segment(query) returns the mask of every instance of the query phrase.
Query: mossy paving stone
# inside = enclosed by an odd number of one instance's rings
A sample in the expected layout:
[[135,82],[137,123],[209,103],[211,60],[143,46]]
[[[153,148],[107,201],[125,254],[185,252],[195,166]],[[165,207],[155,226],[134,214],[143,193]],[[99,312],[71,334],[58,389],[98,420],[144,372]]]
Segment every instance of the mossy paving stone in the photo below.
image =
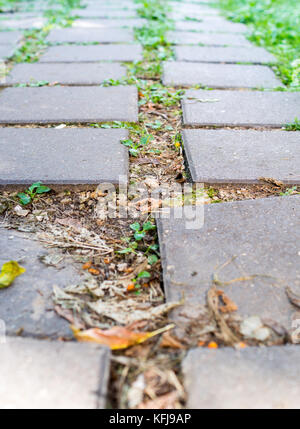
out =
[[185,129],[182,134],[185,152],[193,181],[200,183],[235,183],[239,184],[244,183],[250,184],[257,183],[262,183],[259,179],[263,177],[275,178],[285,184],[300,184],[299,166],[300,162],[300,132],[240,130],[209,130]]
[[200,62],[223,63],[246,63],[261,64],[276,63],[277,61],[275,57],[263,48],[259,47],[216,47],[194,46],[174,46],[176,60],[183,61]]
[[177,44],[202,44],[208,46],[238,46],[251,47],[251,43],[242,35],[238,34],[222,33],[200,33],[194,32],[174,31],[170,31],[167,35],[168,40],[172,43]]
[[295,118],[300,117],[300,92],[281,92],[251,91],[223,91],[217,90],[213,91],[205,90],[187,90],[182,103],[183,113],[183,120],[185,125],[198,125],[203,126],[207,125],[232,126],[252,126],[281,127],[289,123],[294,122]]
[[165,291],[168,302],[176,301],[184,296],[184,306],[174,313],[175,320],[184,309],[189,313],[194,306],[206,305],[206,294],[212,284],[213,275],[217,274],[219,282],[227,282],[241,278],[251,278],[218,286],[238,305],[238,314],[244,318],[250,316],[259,316],[264,319],[270,319],[282,325],[289,331],[292,327],[292,315],[298,311],[288,300],[285,290],[287,285],[296,293],[300,294],[300,222],[299,217],[300,197],[296,196],[281,197],[197,206],[197,222],[188,221],[188,217],[176,219],[171,215],[169,219],[158,219],[158,228],[162,259]]
[[110,353],[108,349],[90,344],[84,344],[56,341],[45,341],[26,338],[7,338],[6,343],[0,346],[0,409],[101,409],[106,408],[106,397],[110,363]]
[[163,64],[163,83],[167,86],[191,86],[199,84],[207,87],[214,88],[275,88],[283,86],[281,82],[270,68],[260,65],[215,64],[206,64],[187,62],[170,61]]
[[0,165],[0,186],[30,184],[40,181],[49,185],[57,185],[66,187],[70,185],[81,185],[107,183],[119,184],[119,176],[128,177],[128,150],[120,141],[129,137],[127,130],[109,129],[56,129],[38,128],[34,129],[22,128],[0,128],[0,152],[2,153]]
[[87,43],[91,42],[106,43],[116,43],[133,42],[134,38],[133,29],[111,29],[108,31],[105,29],[100,29],[94,28],[90,29],[80,28],[67,28],[63,29],[53,29],[47,37],[46,41],[50,43]]
[[65,63],[66,62],[81,62],[118,61],[130,62],[133,61],[140,61],[142,58],[142,47],[138,44],[113,44],[109,45],[105,45],[67,46],[56,46],[48,48],[44,54],[40,58],[39,62],[47,63],[51,62],[56,63],[61,62]]
[[92,63],[88,65],[79,63],[69,63],[65,64],[59,63],[58,64],[52,63],[47,64],[43,63],[35,63],[33,64],[27,63],[16,64],[11,71],[6,77],[2,84],[4,86],[10,86],[18,84],[33,84],[41,82],[47,82],[51,84],[55,83],[65,85],[99,85],[108,79],[116,80],[126,76],[126,68],[118,63]]
[[120,121],[137,122],[138,118],[137,91],[135,87],[131,86],[124,86],[103,88],[99,87],[58,87],[24,88],[7,88],[0,92],[0,123],[16,124],[33,123],[60,123],[64,122],[77,123]]
[[290,346],[256,347],[250,347],[240,350],[236,350],[232,348],[224,348],[216,350],[203,349],[195,349],[189,352],[183,363],[184,382],[187,393],[187,408],[196,409],[300,409],[300,346]]

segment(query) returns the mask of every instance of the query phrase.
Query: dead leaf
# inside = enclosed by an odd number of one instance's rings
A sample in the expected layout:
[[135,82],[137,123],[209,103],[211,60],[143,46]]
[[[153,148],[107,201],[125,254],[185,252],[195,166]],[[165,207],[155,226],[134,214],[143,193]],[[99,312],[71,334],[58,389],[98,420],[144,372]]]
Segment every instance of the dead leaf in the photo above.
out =
[[292,304],[299,308],[300,308],[300,295],[296,294],[291,288],[287,286],[286,289],[286,293],[289,300]]
[[228,313],[237,311],[238,308],[236,304],[225,294],[223,290],[216,290],[217,294],[221,300],[224,304],[224,305],[219,306],[219,310],[223,313]]
[[177,391],[174,391],[161,396],[160,396],[153,400],[148,401],[141,403],[138,407],[138,409],[176,409],[181,408],[179,402],[179,395]]
[[29,213],[31,211],[22,208],[20,205],[17,205],[14,209],[15,214],[20,217],[26,217]]
[[278,180],[273,178],[261,177],[260,176],[259,180],[270,184],[277,187],[283,187],[283,182],[282,182]]
[[89,329],[85,331],[81,331],[74,326],[70,326],[76,339],[81,342],[92,342],[100,344],[109,346],[113,350],[125,349],[131,346],[145,342],[146,340],[162,333],[174,327],[174,325],[169,325],[165,327],[152,332],[134,332],[124,327],[116,326],[108,330],[102,330],[98,328]]
[[26,269],[22,267],[15,261],[11,261],[4,264],[3,264],[0,275],[0,289],[8,287],[12,284],[16,277],[20,276],[22,274],[26,271]]
[[160,344],[161,347],[167,347],[179,349],[184,349],[185,347],[174,337],[169,333],[171,332],[165,332],[162,336],[162,338]]

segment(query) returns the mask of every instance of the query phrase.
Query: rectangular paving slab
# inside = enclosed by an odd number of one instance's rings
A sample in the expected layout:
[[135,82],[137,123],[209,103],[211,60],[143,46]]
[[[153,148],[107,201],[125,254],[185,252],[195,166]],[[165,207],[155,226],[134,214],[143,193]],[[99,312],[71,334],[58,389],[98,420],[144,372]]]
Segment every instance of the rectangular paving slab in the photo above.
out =
[[187,408],[194,409],[299,409],[300,405],[300,348],[296,346],[276,346],[264,348],[252,347],[241,350],[236,350],[229,348],[224,348],[219,350],[195,349],[189,352],[183,363],[184,382],[188,397]]
[[175,46],[175,56],[177,60],[182,61],[202,62],[221,63],[246,63],[261,64],[276,63],[277,61],[275,57],[263,48],[259,47],[213,47],[191,46]]
[[200,85],[215,88],[275,88],[283,85],[270,68],[260,65],[215,64],[206,64],[187,62],[172,61],[164,63],[163,71],[163,83],[167,86],[187,86]]
[[0,45],[0,61],[1,61],[5,60],[13,55],[14,51],[14,50],[13,46],[7,45]]
[[[34,240],[33,234],[25,234],[15,231],[11,231],[1,228],[0,233],[0,267],[8,261],[13,260],[18,261],[20,265],[26,269],[25,273],[18,277],[10,287],[1,290],[0,311],[0,319],[4,321],[7,335],[15,335],[21,332],[27,335],[44,338],[56,338],[60,337],[71,338],[72,334],[67,321],[56,314],[52,298],[54,285],[63,288],[68,285],[77,284],[81,280],[79,268],[72,265],[71,261],[66,258],[61,261],[57,267],[51,266],[47,266],[41,262],[41,258],[49,254],[52,255],[52,251],[50,251]],[[58,253],[58,257],[62,256]]]
[[[46,19],[41,17],[40,17],[35,18],[15,19],[4,20],[0,20],[0,30],[9,28],[10,29],[19,29],[23,30],[28,29],[39,29],[43,27],[46,23]],[[12,15],[13,19],[14,15]]]
[[170,42],[176,44],[200,44],[210,46],[239,46],[250,47],[251,43],[242,35],[238,34],[234,34],[224,33],[225,34],[217,33],[200,33],[194,32],[176,31],[168,32],[167,37]]
[[66,122],[77,123],[119,121],[137,122],[138,118],[137,89],[132,86],[119,86],[103,88],[99,87],[58,87],[24,88],[6,88],[0,94],[0,123],[20,124],[25,123],[59,123]]
[[74,9],[71,14],[76,17],[91,18],[109,18],[107,19],[114,18],[133,18],[137,17],[135,10],[123,10],[119,9],[113,10],[97,8],[87,8],[85,9]]
[[[102,129],[49,129],[43,128],[35,129],[13,128],[0,128],[0,149],[2,153],[0,167],[0,185],[13,185],[30,184],[41,181],[50,185],[70,185],[99,184],[103,182],[119,183],[119,176],[128,177],[128,153],[126,148],[119,142],[128,137],[127,131],[110,129],[106,130]],[[41,146],[47,148],[47,156],[40,150]]]
[[300,132],[237,130],[186,130],[183,133],[184,148],[193,182],[203,183],[262,183],[258,180],[263,177],[271,177],[288,184],[300,184],[299,166],[300,162]]
[[248,91],[226,91],[188,90],[182,103],[183,111],[183,119],[185,125],[213,125],[222,126],[226,125],[239,126],[264,126],[281,127],[288,123],[294,122],[295,118],[300,116],[300,93],[280,92]]
[[77,63],[57,64],[53,63],[47,64],[46,63],[36,64],[25,63],[15,65],[10,74],[6,77],[5,82],[1,85],[9,86],[17,84],[33,84],[43,81],[52,84],[56,82],[63,85],[98,85],[107,79],[112,79],[116,80],[126,76],[126,68],[118,63],[92,63],[88,66],[85,64]]
[[167,219],[158,219],[159,240],[161,248],[165,291],[168,302],[181,299],[183,293],[185,298],[184,306],[180,309],[180,313],[186,311],[191,312],[193,307],[206,304],[206,293],[212,285],[212,278],[217,275],[218,281],[228,283],[217,288],[223,289],[228,297],[234,301],[238,307],[238,314],[242,317],[257,316],[277,322],[288,330],[292,329],[292,316],[297,310],[288,300],[285,290],[286,285],[291,287],[295,293],[300,293],[300,223],[299,219],[300,197],[296,196],[250,200],[198,206],[193,208],[194,217],[198,216],[198,220],[204,219],[203,225],[198,222],[193,230],[193,216],[186,212],[184,217],[175,220],[172,215]]
[[135,27],[139,28],[143,26],[147,21],[144,19],[125,19],[127,20],[121,19],[76,19],[72,24],[72,28],[118,28],[127,27],[131,28]]
[[16,45],[22,38],[22,34],[21,32],[13,31],[3,31],[5,32],[0,32],[0,45]]
[[234,23],[228,21],[221,17],[217,17],[209,20],[205,19],[202,21],[176,21],[175,26],[176,31],[185,31],[209,32],[232,33],[243,33],[247,32],[247,28],[244,24]]
[[100,45],[78,46],[58,46],[50,47],[40,58],[39,62],[55,62],[53,63],[62,62],[88,62],[111,61],[123,61],[125,62],[138,61],[142,60],[142,49],[141,45],[135,44],[113,44],[111,45]]
[[81,28],[65,28],[63,29],[55,29],[51,31],[46,40],[51,43],[86,43],[90,42],[107,43],[134,42],[134,37],[132,29],[112,29],[108,31],[105,29],[99,29],[95,28],[91,29]]
[[110,363],[110,353],[108,349],[91,345],[67,342],[56,342],[19,338],[8,339],[6,344],[1,344],[0,351],[0,409],[94,409],[106,407],[106,397]]

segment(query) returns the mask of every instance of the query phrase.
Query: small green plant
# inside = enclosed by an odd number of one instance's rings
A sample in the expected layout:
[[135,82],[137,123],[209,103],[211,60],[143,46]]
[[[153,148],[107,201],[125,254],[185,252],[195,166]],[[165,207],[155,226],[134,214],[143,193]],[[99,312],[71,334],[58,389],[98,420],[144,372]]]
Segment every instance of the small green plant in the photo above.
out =
[[281,196],[287,196],[292,195],[296,193],[298,194],[300,192],[297,192],[297,186],[293,186],[292,188],[288,188],[285,192],[281,192],[280,195]]
[[42,182],[37,182],[33,184],[23,193],[18,193],[19,200],[22,205],[27,205],[36,199],[37,196],[46,193],[50,192],[51,190],[50,188],[44,185],[42,185]]
[[300,131],[300,120],[297,118],[296,117],[293,123],[290,123],[285,125],[284,130],[289,131]]
[[153,136],[149,134],[140,138],[141,139],[137,142],[135,142],[131,139],[126,139],[121,141],[122,144],[129,148],[129,153],[132,155],[130,156],[136,157],[139,155],[140,151],[140,149],[146,146],[153,138]]
[[150,231],[156,229],[156,227],[152,222],[148,221],[141,226],[139,222],[136,222],[130,225],[130,227],[134,232],[134,237],[136,241],[140,241],[140,240],[144,239],[148,231]]

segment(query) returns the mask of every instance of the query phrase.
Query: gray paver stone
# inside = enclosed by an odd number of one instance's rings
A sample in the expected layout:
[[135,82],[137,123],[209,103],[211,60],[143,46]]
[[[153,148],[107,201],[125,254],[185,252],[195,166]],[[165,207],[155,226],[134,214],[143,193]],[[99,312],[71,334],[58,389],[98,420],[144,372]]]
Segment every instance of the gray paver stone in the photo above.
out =
[[169,41],[175,44],[200,44],[210,46],[238,46],[251,47],[251,43],[242,35],[238,34],[222,33],[201,33],[193,32],[175,31],[171,31],[166,35]]
[[250,347],[239,351],[229,348],[214,350],[195,349],[189,352],[183,364],[184,379],[188,397],[187,407],[191,409],[300,409],[300,348],[296,346],[275,346],[262,348]]
[[4,32],[0,32],[0,45],[15,45],[20,41],[22,37],[22,33],[21,32],[13,31],[6,31]]
[[199,84],[205,86],[216,88],[276,88],[283,85],[270,68],[260,65],[215,64],[206,64],[187,62],[175,62],[171,61],[164,63],[163,83],[168,86],[191,86]]
[[[300,199],[296,196],[271,198],[198,206],[196,213],[197,217],[192,223],[192,214],[180,219],[158,219],[158,227],[163,265],[165,291],[168,302],[180,300],[183,292],[185,298],[184,307],[179,309],[180,313],[185,311],[189,313],[195,308],[205,304],[207,291],[212,286],[212,277],[216,272],[220,281],[226,282],[243,277],[250,277],[250,280],[232,282],[224,286],[225,294],[238,305],[238,314],[243,317],[258,316],[264,319],[270,319],[282,325],[288,330],[292,329],[293,315],[297,312],[297,308],[290,304],[285,291],[287,285],[291,287],[295,293],[300,293],[300,222],[299,217]],[[200,223],[204,218],[203,227]]]
[[288,184],[300,184],[299,166],[300,162],[300,132],[236,130],[186,130],[183,133],[184,148],[193,181],[201,183],[261,183],[260,178],[265,177],[271,177]]
[[183,101],[183,112],[184,124],[189,125],[215,125],[266,126],[281,127],[288,123],[294,122],[295,118],[300,116],[300,93],[282,92],[246,91],[226,91],[188,90]]
[[98,87],[58,87],[24,88],[6,88],[0,94],[0,123],[34,123],[93,122],[122,121],[136,122],[138,118],[137,91],[135,87],[131,86],[120,86],[104,88]]
[[24,83],[25,84],[36,83],[41,81],[45,81],[51,84],[56,82],[63,85],[98,85],[108,79],[112,79],[116,80],[126,76],[126,68],[117,63],[109,64],[111,63],[92,63],[87,66],[86,64],[76,63],[59,64],[51,63],[47,64],[45,63],[35,64],[25,63],[15,65],[14,67],[3,83],[3,85],[7,86]]
[[105,408],[106,402],[107,385],[109,374],[109,360],[110,354],[108,349],[87,344],[56,342],[17,338],[9,338],[6,344],[2,344],[0,348],[0,409],[86,409]]
[[[128,132],[124,130],[112,129],[51,129],[41,128],[35,129],[13,128],[0,128],[0,149],[2,153],[0,165],[0,185],[15,185],[30,184],[40,181],[49,185],[74,185],[97,184],[109,182],[119,184],[119,176],[128,177],[128,151],[120,142],[128,137]],[[41,147],[47,148],[47,157],[44,152],[40,150]]]
[[277,61],[275,57],[263,48],[259,47],[213,47],[191,46],[175,46],[175,55],[177,60],[182,61],[222,63],[248,63],[261,64],[276,63]]
[[88,28],[90,29],[82,28],[67,28],[63,29],[56,29],[52,30],[46,40],[51,43],[86,43],[90,42],[109,43],[133,42],[134,40],[133,31],[130,29],[112,29],[108,31],[106,29]]
[[78,46],[58,46],[50,47],[41,57],[39,61],[42,62],[88,62],[111,61],[138,61],[142,59],[142,47],[137,44],[125,45],[117,44],[113,45],[100,45]]

